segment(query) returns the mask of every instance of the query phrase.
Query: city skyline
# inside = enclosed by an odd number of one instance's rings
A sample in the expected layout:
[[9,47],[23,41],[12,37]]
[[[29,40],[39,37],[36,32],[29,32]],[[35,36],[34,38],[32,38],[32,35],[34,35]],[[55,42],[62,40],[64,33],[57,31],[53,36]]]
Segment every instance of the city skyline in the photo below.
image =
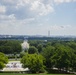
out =
[[[0,34],[3,35],[1,34],[8,35],[49,35],[64,36],[64,35],[66,36],[71,35],[76,36],[76,0],[0,0]],[[48,32],[49,30],[50,34]]]

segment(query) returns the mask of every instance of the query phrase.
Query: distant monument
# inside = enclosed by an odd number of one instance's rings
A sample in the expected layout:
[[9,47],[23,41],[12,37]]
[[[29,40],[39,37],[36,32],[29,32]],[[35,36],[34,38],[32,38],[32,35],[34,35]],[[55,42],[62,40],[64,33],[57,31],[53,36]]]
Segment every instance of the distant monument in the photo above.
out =
[[23,51],[23,52],[28,49],[29,49],[29,44],[27,40],[24,40],[22,44],[21,44]]
[[50,29],[48,32],[48,37],[50,37]]

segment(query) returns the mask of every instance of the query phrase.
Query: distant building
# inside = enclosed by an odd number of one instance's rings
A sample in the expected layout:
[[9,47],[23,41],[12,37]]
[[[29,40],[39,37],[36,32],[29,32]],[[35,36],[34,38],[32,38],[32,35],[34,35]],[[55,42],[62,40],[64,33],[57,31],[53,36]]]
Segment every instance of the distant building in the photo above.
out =
[[50,31],[48,31],[48,37],[50,37]]
[[2,69],[4,70],[0,70],[0,71],[5,72],[25,72],[30,70],[28,68],[24,68],[22,67],[22,63],[19,62],[21,61],[11,61],[7,63],[5,68]]
[[23,40],[25,41],[21,44],[23,51],[24,51],[28,49],[29,49],[29,45],[27,40]]

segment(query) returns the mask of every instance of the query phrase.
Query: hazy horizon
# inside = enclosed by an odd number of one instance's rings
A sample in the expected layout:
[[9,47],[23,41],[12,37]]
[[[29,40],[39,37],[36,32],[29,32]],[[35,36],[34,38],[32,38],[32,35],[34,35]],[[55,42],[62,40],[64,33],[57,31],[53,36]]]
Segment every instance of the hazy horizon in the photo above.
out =
[[0,0],[0,34],[5,35],[46,35],[46,36],[48,35],[48,31],[50,31],[50,37],[51,35],[58,36],[67,36],[71,35],[72,36],[76,36],[76,0]]

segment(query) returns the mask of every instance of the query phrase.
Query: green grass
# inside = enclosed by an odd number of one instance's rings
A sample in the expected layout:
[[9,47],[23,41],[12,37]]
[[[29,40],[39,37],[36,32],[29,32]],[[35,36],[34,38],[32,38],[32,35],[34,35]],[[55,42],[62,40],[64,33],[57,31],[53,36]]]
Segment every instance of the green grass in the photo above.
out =
[[20,61],[22,59],[20,58],[16,60],[14,59],[9,59],[9,61]]
[[73,74],[25,74],[13,73],[0,73],[0,75],[75,75]]

